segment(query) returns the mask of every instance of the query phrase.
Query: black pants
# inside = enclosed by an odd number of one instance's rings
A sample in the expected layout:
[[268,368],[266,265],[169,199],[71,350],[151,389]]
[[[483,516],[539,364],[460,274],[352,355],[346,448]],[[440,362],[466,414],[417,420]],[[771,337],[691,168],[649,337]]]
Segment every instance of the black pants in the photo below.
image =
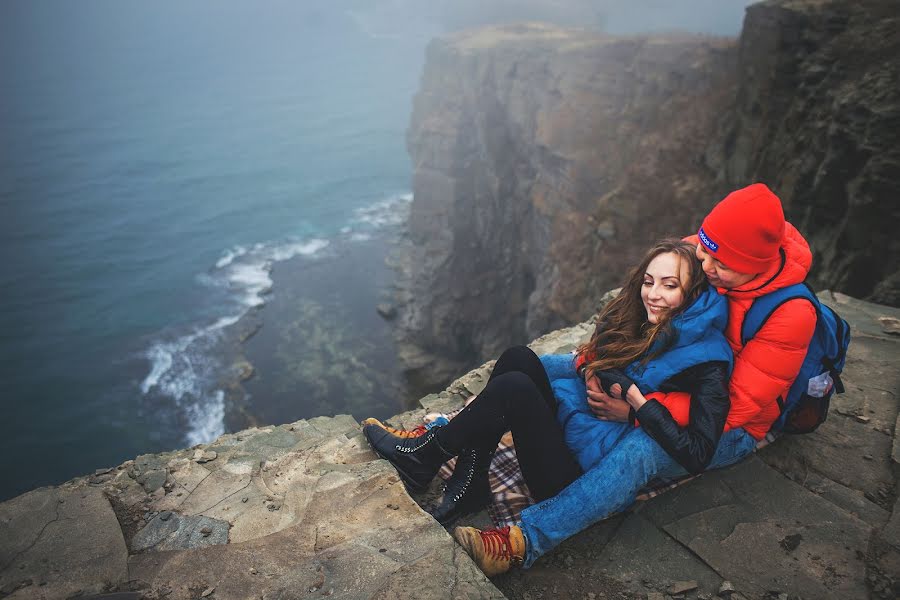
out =
[[562,430],[556,419],[557,404],[546,373],[538,357],[526,346],[518,346],[506,350],[498,360],[485,389],[447,425],[438,430],[438,441],[447,451],[457,454],[467,448],[495,449],[499,441],[506,431],[512,431],[519,464],[533,498],[538,501],[554,496],[582,474],[582,470],[565,443]]

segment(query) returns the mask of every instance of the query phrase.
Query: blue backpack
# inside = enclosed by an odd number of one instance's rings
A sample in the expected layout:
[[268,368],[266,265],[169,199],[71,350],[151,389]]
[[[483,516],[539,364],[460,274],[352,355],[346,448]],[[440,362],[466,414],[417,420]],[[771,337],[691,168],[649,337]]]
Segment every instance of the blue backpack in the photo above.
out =
[[753,338],[775,310],[787,301],[804,297],[814,306],[817,316],[817,323],[805,358],[799,372],[786,397],[777,399],[781,410],[781,416],[773,423],[772,430],[788,433],[808,433],[813,431],[826,419],[831,397],[835,393],[844,393],[844,388],[840,375],[845,363],[847,350],[850,342],[850,329],[848,323],[829,307],[821,303],[813,291],[805,284],[796,284],[775,291],[755,299],[742,324],[742,344]]

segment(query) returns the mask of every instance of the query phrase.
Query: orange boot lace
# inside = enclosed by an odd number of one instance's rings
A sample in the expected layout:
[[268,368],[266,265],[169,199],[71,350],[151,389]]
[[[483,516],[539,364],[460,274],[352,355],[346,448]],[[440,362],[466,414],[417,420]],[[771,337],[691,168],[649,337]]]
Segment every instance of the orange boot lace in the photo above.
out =
[[370,418],[363,421],[363,425],[375,424],[394,436],[406,439],[420,437],[426,433],[427,429],[425,425],[419,425],[411,430],[398,429],[383,423],[374,418]]
[[510,561],[515,564],[521,562],[522,558],[512,552],[510,540],[510,527],[508,526],[502,528],[479,531],[484,549],[486,555],[496,560]]

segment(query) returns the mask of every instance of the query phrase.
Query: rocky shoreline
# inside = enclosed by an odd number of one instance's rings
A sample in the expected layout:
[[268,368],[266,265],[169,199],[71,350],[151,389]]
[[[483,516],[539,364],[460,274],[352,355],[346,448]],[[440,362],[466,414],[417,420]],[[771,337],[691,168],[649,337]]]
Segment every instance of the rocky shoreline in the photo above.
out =
[[[255,598],[579,598],[798,599],[893,598],[900,594],[900,439],[899,310],[823,292],[822,298],[850,321],[854,338],[845,372],[846,394],[834,398],[829,418],[815,434],[783,438],[739,465],[711,473],[583,531],[529,569],[488,581],[437,523],[408,495],[391,467],[372,453],[351,416],[321,417],[227,434],[206,445],[138,458],[55,487],[40,488],[0,504],[0,598],[232,599]],[[449,411],[483,388],[492,365],[488,363],[452,383],[445,391],[422,398],[420,409],[395,416],[395,425],[416,425],[427,411]],[[539,353],[571,351],[593,329],[589,321],[536,339],[531,345]],[[486,514],[479,514],[471,522],[486,524]]]
[[301,256],[275,264],[272,271],[273,287],[264,305],[251,310],[227,330],[223,346],[230,365],[218,385],[225,391],[225,430],[230,431],[322,415],[349,413],[360,418],[367,416],[384,418],[413,405],[417,398],[435,389],[434,385],[423,389],[410,382],[398,365],[397,355],[405,352],[394,336],[394,323],[380,311],[396,310],[397,278],[402,275],[395,257],[403,236],[403,223],[361,241],[336,240],[327,255],[313,260]]

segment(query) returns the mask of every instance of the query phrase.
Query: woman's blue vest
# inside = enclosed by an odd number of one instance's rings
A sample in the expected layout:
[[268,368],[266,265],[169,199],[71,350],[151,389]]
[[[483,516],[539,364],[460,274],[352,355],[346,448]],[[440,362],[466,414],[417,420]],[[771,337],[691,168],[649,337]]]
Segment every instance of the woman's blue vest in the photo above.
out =
[[[676,342],[667,351],[642,366],[639,360],[626,367],[625,372],[644,394],[656,391],[665,381],[692,366],[711,361],[725,361],[729,363],[729,372],[734,359],[724,334],[728,319],[727,300],[711,287],[704,292],[682,313],[673,319],[671,328]],[[544,355],[541,359],[558,402],[557,418],[564,431],[566,442],[585,471],[594,466],[632,427],[627,423],[615,423],[597,419],[587,405],[585,384],[574,368],[575,355]]]

